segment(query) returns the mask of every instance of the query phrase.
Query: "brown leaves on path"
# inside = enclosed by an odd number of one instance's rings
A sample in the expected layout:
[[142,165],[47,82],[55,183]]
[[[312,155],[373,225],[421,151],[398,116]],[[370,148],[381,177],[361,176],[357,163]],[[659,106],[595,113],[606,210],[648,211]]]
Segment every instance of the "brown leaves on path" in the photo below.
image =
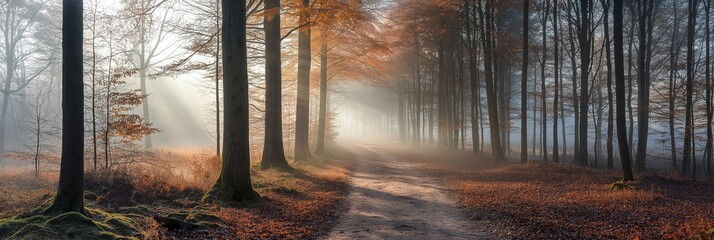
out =
[[714,228],[714,184],[711,180],[695,182],[660,176],[641,176],[631,184],[632,189],[610,190],[610,185],[621,178],[618,171],[587,169],[568,164],[549,164],[511,165],[494,163],[490,160],[467,153],[442,153],[437,154],[413,153],[401,153],[402,157],[416,161],[422,170],[440,179],[461,205],[465,207],[475,221],[496,225],[493,232],[506,238],[529,239],[709,239],[714,238],[708,230]]

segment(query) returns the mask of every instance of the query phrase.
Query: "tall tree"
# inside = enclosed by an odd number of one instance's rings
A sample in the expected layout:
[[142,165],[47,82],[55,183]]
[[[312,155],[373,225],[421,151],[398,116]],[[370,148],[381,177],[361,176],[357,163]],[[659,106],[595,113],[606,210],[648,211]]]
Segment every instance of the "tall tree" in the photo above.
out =
[[673,165],[673,169],[678,168],[677,161],[677,157],[675,133],[675,100],[676,96],[675,89],[676,80],[675,77],[677,70],[679,53],[681,48],[678,35],[679,33],[679,25],[677,0],[673,2],[673,22],[674,28],[672,33],[669,53],[670,55],[669,68],[670,66],[669,75],[669,90],[668,88],[669,111],[668,115],[669,125],[670,148]]
[[637,112],[638,116],[638,142],[635,167],[637,171],[645,172],[646,168],[646,158],[649,132],[650,98],[650,88],[651,84],[649,67],[651,63],[651,51],[653,24],[652,25],[655,4],[653,0],[640,0],[638,4],[640,16],[639,17],[639,34],[638,38],[639,42],[638,63],[638,100],[637,104],[638,108]]
[[266,85],[265,102],[265,135],[261,168],[265,169],[275,167],[289,168],[284,152],[282,127],[282,84],[281,53],[280,4],[280,0],[265,0],[264,5],[265,13],[264,20],[265,44],[265,81]]
[[[174,25],[170,23],[170,8],[160,9],[164,5],[168,5],[172,1],[162,0],[126,0],[126,10],[129,18],[133,19],[135,25],[131,33],[131,38],[127,38],[129,42],[129,48],[126,52],[130,61],[134,68],[138,70],[140,84],[141,94],[148,96],[147,80],[155,69],[165,60],[172,56],[166,54],[173,52],[167,49],[161,43],[165,42],[169,37]],[[149,97],[142,102],[142,109],[144,121],[150,124],[152,123],[151,119],[149,103]],[[149,149],[153,144],[151,135],[144,136],[144,146]],[[157,10],[164,10],[164,13],[158,13]]]
[[301,0],[302,4],[299,17],[299,21],[300,25],[306,25],[299,31],[298,42],[298,47],[297,100],[295,138],[295,161],[303,161],[309,158],[310,154],[309,143],[310,107],[309,101],[310,99],[310,80],[311,58],[311,26],[307,24],[310,20],[309,10],[310,0]]
[[687,25],[687,40],[686,85],[686,111],[683,157],[682,172],[682,176],[686,176],[690,164],[692,160],[693,148],[692,143],[694,126],[693,121],[693,85],[695,72],[694,71],[694,48],[696,24],[698,7],[698,0],[689,0],[688,11],[689,15]]
[[63,11],[62,34],[63,43],[62,72],[63,80],[62,89],[62,149],[59,181],[57,193],[51,206],[44,211],[45,214],[59,214],[69,212],[79,212],[86,215],[83,196],[84,172],[84,106],[83,57],[83,0],[63,0]]
[[[327,43],[323,42],[321,46],[320,55],[320,97],[319,99],[320,103],[318,121],[318,132],[316,148],[316,154],[323,154],[325,149],[325,140],[327,113],[327,79],[328,50]],[[405,125],[400,125],[400,131],[403,131],[402,128]],[[324,40],[326,40],[325,36],[323,36]]]
[[711,0],[706,0],[705,5],[705,50],[705,71],[706,93],[706,117],[707,135],[705,151],[706,151],[706,169],[708,176],[712,175],[711,167],[712,159],[712,155],[714,152],[714,144],[712,122],[714,115],[714,108],[712,100],[713,94],[711,74],[711,55],[710,22]]
[[250,175],[250,153],[248,86],[247,51],[246,26],[246,1],[222,1],[222,38],[224,89],[224,126],[223,130],[224,136],[222,155],[223,160],[221,173],[217,181],[204,198],[222,201],[246,201],[260,199],[259,195],[253,190]]
[[523,62],[522,67],[521,90],[521,163],[528,163],[527,144],[527,93],[527,89],[529,54],[529,10],[530,6],[529,4],[529,0],[523,0]]
[[[464,7],[466,38],[466,44],[469,61],[469,66],[471,94],[471,114],[472,136],[472,153],[480,153],[480,140],[479,142],[480,133],[478,125],[479,125],[480,87],[478,55],[478,42],[476,37],[475,24],[476,24],[475,13],[476,8],[471,6],[471,0],[464,0]],[[524,50],[527,55],[528,50]],[[529,57],[523,56],[527,59]]]
[[554,62],[554,87],[553,122],[553,162],[560,162],[559,156],[558,123],[558,116],[559,90],[560,87],[559,82],[559,73],[560,69],[559,62],[559,53],[558,30],[558,2],[557,0],[553,2],[553,24],[554,56],[553,54]]
[[604,26],[605,48],[606,53],[607,75],[606,77],[607,81],[608,114],[607,123],[607,140],[606,144],[607,152],[607,165],[608,169],[614,169],[614,163],[613,133],[614,115],[614,105],[612,89],[612,71],[611,48],[611,41],[609,25],[609,12],[611,4],[611,0],[601,0],[602,5],[604,9]]
[[550,0],[545,0],[545,8],[543,13],[542,24],[542,44],[541,69],[541,100],[542,104],[541,129],[541,138],[542,136],[541,145],[541,153],[544,161],[548,161],[547,134],[547,107],[546,98],[547,94],[546,89],[546,76],[547,50],[547,23],[549,14],[550,4]]
[[505,157],[501,142],[501,138],[500,133],[501,129],[498,114],[498,107],[494,77],[494,68],[495,32],[496,30],[494,25],[495,19],[494,7],[492,2],[488,0],[484,6],[482,0],[479,0],[478,3],[481,40],[482,43],[484,64],[485,71],[484,72],[486,84],[487,101],[489,118],[492,153],[497,161],[504,161]]
[[579,149],[577,158],[577,163],[581,166],[587,166],[589,161],[588,156],[588,120],[589,98],[589,88],[588,90],[589,81],[592,39],[591,22],[592,0],[580,0],[579,11],[578,41],[580,48],[580,64],[581,68],[580,77],[580,99],[579,103],[581,112],[579,118]]
[[624,64],[624,57],[623,34],[624,30],[623,23],[623,1],[615,0],[613,9],[614,17],[614,39],[615,75],[616,85],[615,89],[616,93],[616,112],[617,116],[616,119],[618,143],[623,174],[623,181],[630,181],[634,179],[631,167],[631,155],[627,139],[625,103],[625,87]]

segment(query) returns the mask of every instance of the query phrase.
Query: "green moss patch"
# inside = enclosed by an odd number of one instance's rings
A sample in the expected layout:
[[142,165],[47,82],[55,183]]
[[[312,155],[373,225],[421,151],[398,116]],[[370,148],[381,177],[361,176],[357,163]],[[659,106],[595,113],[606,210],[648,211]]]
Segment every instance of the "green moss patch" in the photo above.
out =
[[632,189],[632,186],[626,183],[622,182],[615,182],[610,185],[610,189],[613,190],[623,190]]
[[25,239],[137,239],[143,236],[142,231],[136,226],[136,222],[132,219],[121,214],[110,214],[97,209],[87,209],[88,213],[94,218],[90,218],[77,212],[70,212],[54,216],[36,215],[23,218],[19,217],[0,220],[0,238]]

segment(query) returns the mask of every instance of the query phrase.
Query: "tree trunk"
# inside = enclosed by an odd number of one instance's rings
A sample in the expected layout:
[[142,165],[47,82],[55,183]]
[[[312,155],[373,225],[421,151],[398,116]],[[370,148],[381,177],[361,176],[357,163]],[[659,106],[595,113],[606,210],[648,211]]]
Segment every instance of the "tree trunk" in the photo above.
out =
[[325,147],[326,122],[327,106],[327,60],[328,62],[327,53],[327,44],[323,43],[321,47],[320,59],[320,97],[318,123],[318,132],[316,150],[316,154],[323,154]]
[[686,113],[683,156],[682,172],[682,176],[685,177],[689,167],[690,162],[692,162],[693,148],[693,143],[692,145],[694,127],[693,120],[693,84],[695,75],[694,68],[694,48],[696,24],[698,5],[698,0],[689,0],[689,14],[687,26],[687,64],[686,95]]
[[559,63],[559,53],[558,30],[558,1],[554,1],[553,6],[553,14],[554,52],[553,58],[554,58],[554,87],[553,122],[553,162],[560,162],[559,151],[558,128],[558,114],[559,92],[559,72],[560,68]]
[[97,110],[96,101],[97,94],[96,89],[97,81],[96,76],[97,64],[96,43],[97,11],[97,7],[96,5],[92,7],[94,12],[92,18],[92,37],[91,42],[92,50],[92,60],[91,79],[91,83],[90,87],[91,91],[91,124],[92,128],[93,158],[93,166],[94,170],[97,170],[97,163],[98,159],[97,154],[97,125],[96,108]]
[[111,99],[112,75],[114,56],[113,40],[112,36],[109,36],[109,41],[108,45],[109,53],[108,66],[107,77],[105,105],[105,116],[106,128],[104,132],[104,152],[105,168],[108,169],[110,168],[110,158],[111,154],[110,145],[111,119],[111,114],[112,110]]
[[533,114],[532,121],[532,150],[531,154],[535,156],[536,154],[536,150],[537,146],[536,141],[537,137],[536,135],[538,127],[536,127],[537,125],[537,113],[538,101],[536,91],[537,93],[537,85],[538,87],[537,81],[539,72],[537,70],[534,79],[534,84],[532,84],[533,88],[532,89],[533,101],[532,116]]
[[[494,84],[492,62],[493,64],[493,51],[492,46],[494,46],[493,34],[494,28],[490,21],[493,21],[492,17],[491,4],[487,2],[485,9],[481,8],[482,1],[479,0],[479,9],[483,9],[480,15],[481,29],[484,60],[486,88],[488,109],[490,128],[490,133],[492,152],[494,158],[498,161],[505,161],[504,153],[501,145],[500,128],[498,113],[497,97]],[[489,24],[485,24],[487,19]]]
[[521,163],[528,163],[527,144],[527,132],[528,128],[527,123],[527,89],[529,54],[529,10],[530,6],[529,4],[529,0],[524,0],[523,5],[523,56],[521,86]]
[[250,201],[260,199],[258,193],[253,190],[250,175],[250,146],[249,123],[248,80],[247,61],[246,20],[245,1],[222,1],[223,21],[222,25],[224,93],[224,123],[223,160],[221,173],[217,181],[203,199],[208,199],[228,202],[239,201]]
[[578,73],[576,57],[577,46],[575,42],[575,34],[573,30],[573,24],[570,19],[574,19],[574,16],[572,16],[572,11],[567,11],[568,15],[569,22],[568,29],[568,39],[571,51],[570,57],[571,67],[572,98],[573,100],[574,124],[574,160],[578,161],[579,152],[580,148],[580,137],[579,124],[581,111],[580,109],[579,102],[577,77]]
[[465,0],[465,15],[466,17],[465,22],[469,61],[470,84],[471,88],[471,114],[472,136],[472,153],[480,153],[480,143],[479,139],[480,135],[479,126],[479,109],[478,105],[480,101],[479,92],[480,94],[479,65],[477,62],[478,54],[478,45],[476,41],[474,28],[471,23],[475,23],[475,19],[471,19],[471,9],[469,4],[470,0]]
[[640,6],[639,27],[638,80],[638,132],[638,146],[636,154],[635,167],[638,172],[646,172],[646,162],[649,126],[649,108],[650,102],[649,97],[650,93],[650,73],[648,67],[650,59],[648,55],[651,42],[651,39],[647,32],[653,30],[648,28],[648,20],[651,16],[653,0],[643,0],[639,2]]
[[[140,26],[140,46],[141,44],[140,61],[141,61],[140,66],[139,72],[140,78],[140,87],[142,96],[146,96],[142,102],[142,107],[144,119],[143,119],[145,123],[151,124],[151,120],[149,106],[149,98],[147,92],[147,88],[146,84],[147,78],[147,73],[149,66],[149,62],[147,61],[146,50],[146,39],[145,18],[144,14],[139,15],[141,19]],[[144,142],[145,148],[151,148],[153,144],[151,134],[144,135]]]
[[[216,52],[214,61],[215,77],[215,94],[216,124],[216,155],[219,159],[221,156],[221,126],[220,115],[221,111],[220,104],[220,83],[221,77],[219,73],[220,65],[220,61],[221,55],[219,54],[221,51],[221,39],[217,37],[216,42]],[[221,33],[220,6],[220,0],[215,1],[216,6],[215,19],[215,29],[217,33]]]
[[671,154],[672,159],[673,163],[673,169],[677,169],[679,166],[677,163],[677,155],[676,148],[675,129],[674,121],[675,113],[675,100],[676,96],[675,91],[675,87],[676,81],[675,76],[678,63],[678,58],[680,50],[679,39],[678,35],[679,31],[679,26],[677,14],[678,12],[677,1],[673,1],[674,21],[674,28],[671,41],[670,50],[670,64],[668,97],[669,103],[669,112],[668,116],[669,124],[669,131]]
[[405,144],[407,140],[406,117],[406,112],[405,105],[406,105],[404,84],[400,81],[398,84],[398,124],[400,143]]
[[415,119],[414,120],[414,144],[418,147],[421,143],[421,124],[420,126],[422,115],[421,117],[422,109],[422,85],[420,59],[419,53],[416,56],[415,76],[415,100],[414,105],[415,109],[414,114]]
[[541,145],[541,154],[544,162],[548,161],[547,134],[547,105],[546,100],[547,96],[546,87],[546,71],[545,71],[547,60],[547,23],[549,12],[550,5],[550,1],[546,0],[545,2],[546,6],[544,10],[544,17],[542,20],[542,47],[541,72],[541,100],[542,104],[541,127]]
[[43,212],[51,215],[69,212],[79,212],[86,215],[83,196],[84,172],[84,97],[83,66],[83,4],[81,0],[63,0],[63,21],[62,25],[63,45],[63,69],[62,73],[63,79],[62,104],[62,149],[58,189],[52,205]]
[[607,70],[607,77],[606,75],[607,83],[608,114],[607,121],[607,134],[606,138],[607,164],[607,169],[614,169],[614,153],[613,142],[614,140],[613,135],[614,131],[613,127],[614,123],[614,105],[612,87],[612,71],[611,48],[611,41],[609,25],[609,20],[610,0],[601,0],[604,10],[604,26],[605,46]]
[[[309,126],[310,120],[309,116],[310,82],[311,56],[311,38],[310,40],[311,31],[310,26],[306,26],[306,29],[300,31],[298,38],[298,68],[297,105],[296,116],[295,139],[295,161],[302,161],[306,160],[310,157],[309,140]],[[309,21],[309,16],[301,15],[300,23],[305,23]],[[302,0],[302,7],[306,8],[310,6],[309,0]]]
[[634,138],[634,119],[632,98],[633,90],[633,75],[632,73],[633,57],[632,57],[634,41],[634,32],[636,20],[635,7],[630,7],[631,22],[629,31],[628,42],[629,43],[628,50],[628,92],[627,103],[629,119],[629,142],[630,150],[634,148],[633,144]]
[[265,127],[264,131],[265,135],[263,152],[261,164],[261,169],[266,169],[274,167],[286,168],[290,168],[285,157],[283,144],[282,119],[282,79],[281,56],[280,0],[264,0],[264,9],[277,9],[275,16],[264,16],[265,46],[265,82],[266,86],[265,97]]
[[615,0],[614,3],[614,50],[615,58],[616,102],[616,112],[617,116],[616,119],[618,143],[622,167],[623,173],[623,181],[629,181],[634,180],[631,167],[631,155],[627,139],[627,134],[625,116],[625,103],[626,105],[625,96],[624,57],[623,34],[623,1]]
[[581,52],[580,58],[581,66],[580,97],[580,109],[581,111],[579,123],[579,145],[580,149],[578,153],[577,163],[581,166],[588,166],[588,120],[587,115],[589,107],[589,92],[588,88],[589,80],[590,52],[591,45],[590,26],[590,10],[592,6],[592,0],[580,0],[580,16],[581,20],[578,35]]
[[714,91],[712,88],[711,69],[711,51],[710,47],[711,43],[710,34],[710,14],[711,0],[707,0],[705,6],[705,16],[706,50],[706,64],[705,76],[706,88],[706,106],[707,128],[706,153],[706,167],[707,175],[710,176],[712,175],[711,166],[712,158],[712,154],[714,150],[714,144],[712,126],[713,111],[712,100],[712,91]]

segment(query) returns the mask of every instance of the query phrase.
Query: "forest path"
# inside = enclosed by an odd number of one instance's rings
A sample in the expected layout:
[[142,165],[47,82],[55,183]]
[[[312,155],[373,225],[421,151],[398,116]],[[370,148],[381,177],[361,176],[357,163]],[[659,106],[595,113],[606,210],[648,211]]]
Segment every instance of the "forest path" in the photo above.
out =
[[357,153],[356,165],[350,182],[351,186],[348,198],[349,209],[346,214],[327,236],[327,239],[493,239],[485,233],[478,231],[449,197],[444,189],[433,180],[419,172],[402,159],[390,155],[385,151],[363,146],[352,146],[348,148]]

